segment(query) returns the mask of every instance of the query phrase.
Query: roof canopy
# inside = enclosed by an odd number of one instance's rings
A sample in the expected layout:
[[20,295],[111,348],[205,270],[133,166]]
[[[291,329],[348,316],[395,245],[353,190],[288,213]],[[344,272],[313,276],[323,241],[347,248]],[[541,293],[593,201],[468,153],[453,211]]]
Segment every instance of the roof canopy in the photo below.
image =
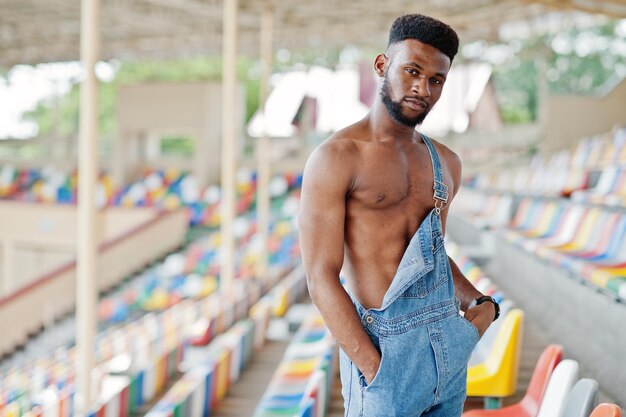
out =
[[[626,17],[626,0],[422,0],[418,2],[411,0],[277,0],[270,3],[276,12],[274,47],[291,49],[340,47],[350,44],[383,48],[390,23],[399,15],[411,12],[419,12],[442,19],[459,31],[464,39],[496,39],[502,22],[533,18],[555,10],[578,10],[621,18]],[[127,60],[154,58],[170,58],[221,53],[222,0],[101,0],[101,58]],[[0,0],[0,66],[5,68],[20,64],[79,60],[80,1],[63,0]],[[239,32],[241,53],[256,56],[258,51],[259,11],[269,2],[262,0],[240,0]]]

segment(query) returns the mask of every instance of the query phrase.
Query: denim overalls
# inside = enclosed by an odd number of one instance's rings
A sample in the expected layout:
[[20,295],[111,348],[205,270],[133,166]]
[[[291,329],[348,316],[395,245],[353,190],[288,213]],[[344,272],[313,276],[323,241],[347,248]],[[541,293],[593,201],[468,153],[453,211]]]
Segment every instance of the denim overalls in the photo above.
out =
[[444,245],[440,213],[448,199],[447,188],[444,184],[440,160],[430,138],[421,135],[429,151],[434,171],[434,206],[410,241],[380,308],[366,309],[352,298],[364,328],[381,354],[382,359],[378,373],[368,386],[362,373],[340,349],[340,372],[346,417],[409,417],[428,416],[453,417],[461,415],[466,393],[467,364],[472,351],[479,339],[478,330],[468,321],[459,315],[459,301],[455,298],[452,275]]

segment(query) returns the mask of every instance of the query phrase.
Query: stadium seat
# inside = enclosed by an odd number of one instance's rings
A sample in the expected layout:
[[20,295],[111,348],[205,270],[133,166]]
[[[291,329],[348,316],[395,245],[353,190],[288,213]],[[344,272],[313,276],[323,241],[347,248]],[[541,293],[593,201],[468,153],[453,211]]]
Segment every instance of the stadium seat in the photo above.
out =
[[497,410],[474,410],[463,413],[463,417],[536,417],[545,391],[552,372],[561,360],[563,353],[563,347],[559,345],[550,345],[545,348],[537,362],[526,393],[520,402]]
[[578,378],[579,365],[575,360],[565,359],[558,364],[550,378],[538,412],[537,417],[550,417],[561,416],[566,404],[566,399],[575,383]]
[[569,206],[561,217],[561,220],[553,235],[544,237],[543,238],[530,240],[523,242],[523,247],[530,252],[536,252],[537,248],[541,246],[552,247],[564,245],[573,240],[578,229],[578,226],[589,209],[582,206],[574,205],[576,206]]
[[488,408],[499,407],[501,398],[512,395],[516,392],[521,349],[524,312],[518,309],[512,309],[503,319],[504,321],[496,339],[493,347],[486,361],[468,369],[467,390],[467,395],[484,397]]
[[530,229],[523,231],[522,234],[527,238],[536,238],[544,236],[550,233],[555,227],[555,219],[559,218],[563,211],[563,205],[556,203],[547,203],[544,207],[539,216],[537,217],[535,225]]
[[314,357],[309,359],[293,360],[286,361],[280,364],[278,370],[282,376],[294,377],[298,377],[302,376],[308,378],[315,369],[319,366],[321,358],[319,357]]
[[313,413],[310,417],[324,417],[326,413],[325,412],[327,400],[327,395],[326,388],[327,390],[326,372],[322,370],[316,370],[313,374],[304,392],[305,403],[312,399],[313,401]]
[[598,402],[598,384],[594,379],[583,378],[575,384],[566,401],[565,409],[561,417],[588,417]]
[[604,403],[597,406],[593,411],[589,417],[621,417],[622,415],[621,408],[614,404]]
[[307,359],[311,358],[318,357],[328,351],[328,338],[325,338],[315,342],[305,343],[299,343],[291,344],[287,349],[284,355],[284,358],[289,359]]
[[334,374],[335,352],[334,342],[317,310],[311,309],[309,316],[303,323],[291,342],[255,412],[253,417],[269,417],[280,416],[303,417],[322,417],[326,414],[326,410],[329,402],[329,392]]
[[570,242],[564,245],[553,248],[549,256],[554,262],[554,258],[558,258],[558,255],[564,252],[575,252],[584,249],[589,243],[595,230],[597,230],[599,224],[604,221],[602,209],[592,208],[583,219],[581,223],[574,239]]
[[608,197],[619,193],[623,185],[626,172],[615,165],[604,168],[596,186],[592,189],[579,191],[572,194],[572,199],[576,201],[583,201],[595,203],[603,203],[610,200]]
[[282,317],[286,312],[289,306],[289,293],[287,287],[277,291],[275,297],[275,303],[273,309],[273,313],[275,317]]
[[311,398],[306,398],[308,399],[305,399],[303,404],[302,404],[298,413],[295,417],[316,417],[316,413],[315,409],[316,405],[315,400]]

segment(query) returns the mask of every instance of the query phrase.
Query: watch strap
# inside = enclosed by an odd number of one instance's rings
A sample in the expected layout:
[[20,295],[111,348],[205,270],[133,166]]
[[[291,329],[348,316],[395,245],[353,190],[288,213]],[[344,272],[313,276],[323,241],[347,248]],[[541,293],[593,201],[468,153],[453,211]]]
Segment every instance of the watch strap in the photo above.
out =
[[496,300],[492,297],[490,296],[484,295],[480,297],[479,297],[472,301],[470,305],[471,308],[472,304],[476,305],[479,305],[485,302],[490,302],[494,305],[495,311],[495,313],[493,321],[497,320],[500,314],[500,307]]

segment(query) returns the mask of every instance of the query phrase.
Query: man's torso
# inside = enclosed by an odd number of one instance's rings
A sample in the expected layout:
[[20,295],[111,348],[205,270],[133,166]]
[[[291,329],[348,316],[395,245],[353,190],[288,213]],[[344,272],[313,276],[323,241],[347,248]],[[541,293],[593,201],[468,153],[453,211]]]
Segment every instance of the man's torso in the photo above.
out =
[[[428,149],[416,132],[415,139],[408,138],[383,142],[371,141],[364,132],[354,129],[335,139],[353,141],[351,158],[355,158],[353,184],[346,198],[345,227],[345,255],[343,271],[352,294],[364,307],[379,307],[386,292],[392,281],[400,261],[411,238],[423,220],[434,206],[433,191],[433,167]],[[445,157],[441,159],[445,183],[451,191],[453,187],[451,176],[446,165]]]

